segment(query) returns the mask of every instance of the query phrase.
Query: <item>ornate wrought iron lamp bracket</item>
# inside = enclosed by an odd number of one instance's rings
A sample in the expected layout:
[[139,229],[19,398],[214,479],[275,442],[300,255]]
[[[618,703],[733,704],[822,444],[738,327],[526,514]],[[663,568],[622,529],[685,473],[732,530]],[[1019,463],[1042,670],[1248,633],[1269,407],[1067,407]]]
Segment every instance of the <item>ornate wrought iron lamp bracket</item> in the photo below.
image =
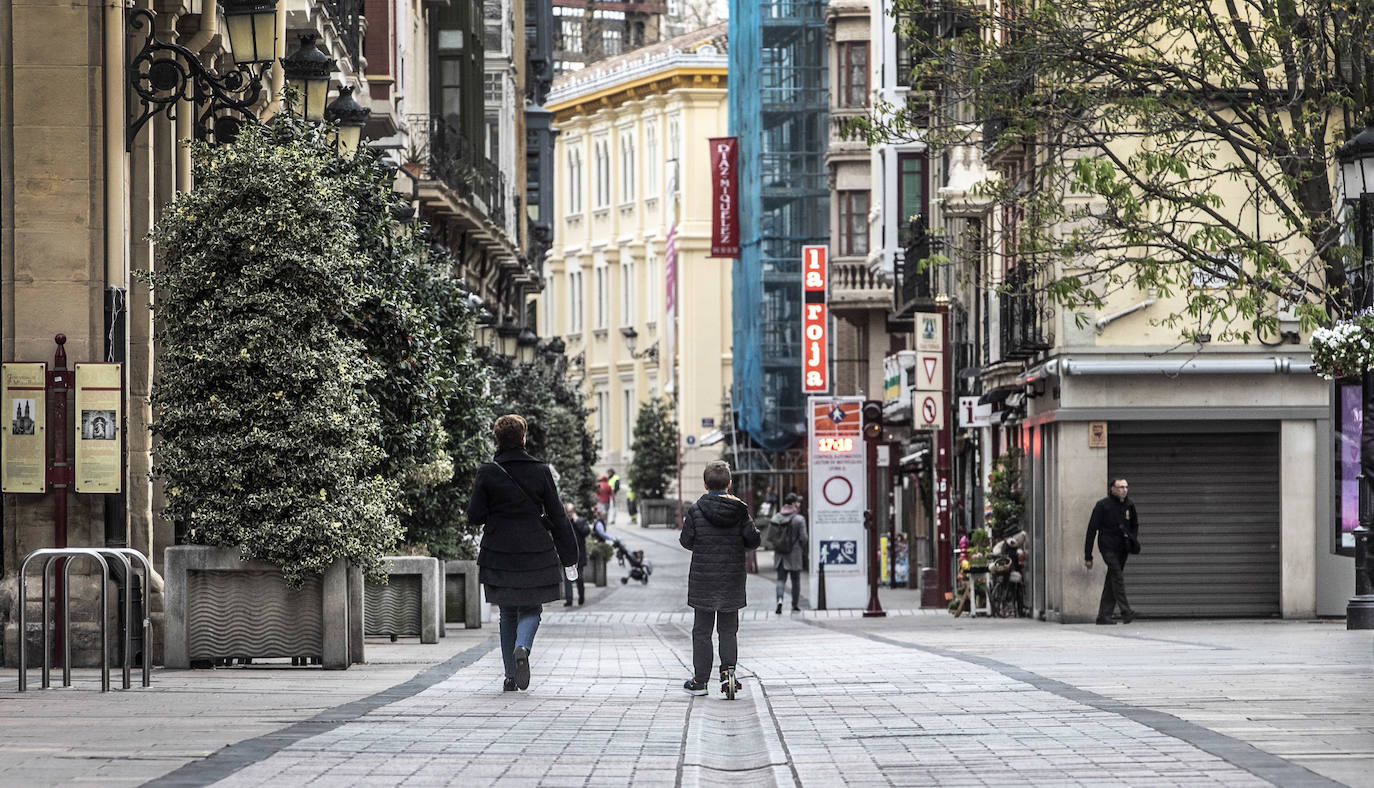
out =
[[263,78],[271,62],[239,63],[222,77],[208,70],[194,53],[183,46],[157,40],[154,24],[154,13],[146,8],[130,9],[126,24],[131,34],[147,30],[143,46],[130,62],[126,71],[128,85],[141,103],[141,113],[130,121],[126,129],[126,151],[131,151],[133,143],[142,127],[156,114],[164,112],[168,119],[174,118],[175,104],[181,100],[193,101],[196,113],[193,123],[193,135],[200,140],[211,138],[220,143],[231,142],[245,121],[259,123],[253,108],[258,103],[263,93]]

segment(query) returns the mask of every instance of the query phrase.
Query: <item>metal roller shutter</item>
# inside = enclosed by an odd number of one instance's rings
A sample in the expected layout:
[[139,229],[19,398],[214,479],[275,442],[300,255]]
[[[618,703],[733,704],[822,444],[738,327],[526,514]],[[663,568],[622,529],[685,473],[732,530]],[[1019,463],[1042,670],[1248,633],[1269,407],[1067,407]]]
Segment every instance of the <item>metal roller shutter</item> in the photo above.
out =
[[1261,423],[1235,431],[1215,431],[1216,424],[1198,425],[1207,432],[1142,433],[1148,424],[1112,424],[1109,447],[1109,469],[1112,477],[1126,477],[1141,520],[1142,553],[1129,557],[1125,581],[1131,605],[1142,615],[1147,617],[1226,616],[1276,616],[1280,614],[1280,441],[1276,423]]

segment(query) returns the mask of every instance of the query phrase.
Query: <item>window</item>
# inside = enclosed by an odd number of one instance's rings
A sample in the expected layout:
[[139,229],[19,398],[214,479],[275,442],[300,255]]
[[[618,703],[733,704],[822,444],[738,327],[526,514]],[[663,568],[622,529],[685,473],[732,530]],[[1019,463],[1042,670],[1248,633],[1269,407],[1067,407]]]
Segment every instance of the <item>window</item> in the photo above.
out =
[[628,455],[633,442],[635,417],[633,383],[633,379],[621,379],[622,395],[622,454]]
[[567,154],[568,190],[568,205],[567,214],[572,215],[578,215],[582,213],[582,201],[581,186],[583,185],[580,149],[575,147],[569,147]]
[[583,49],[583,41],[582,20],[563,18],[559,28],[561,40],[560,44],[557,48],[570,53],[581,53]]
[[607,267],[603,265],[597,265],[594,271],[595,301],[595,329],[602,330],[607,329],[608,314],[608,307],[607,300],[608,296],[607,273]]
[[867,219],[869,200],[869,191],[841,191],[837,193],[839,204],[839,221],[838,256],[855,256],[866,255],[868,251]]
[[913,81],[912,72],[929,54],[929,43],[936,35],[935,14],[915,12],[900,17],[896,23],[896,84],[900,86],[911,86]]
[[838,107],[862,107],[867,105],[868,95],[868,41],[848,41],[839,43],[840,94]]
[[568,277],[569,281],[568,291],[569,299],[569,334],[580,334],[583,330],[583,276],[580,270],[569,271]]
[[621,203],[631,203],[635,198],[635,153],[633,137],[633,133],[628,131],[621,134],[620,141],[621,165]]
[[596,430],[600,451],[605,452],[608,448],[608,442],[610,418],[609,394],[604,384],[598,384],[594,390],[595,416]]
[[610,201],[610,181],[608,141],[603,139],[594,142],[595,170],[595,203],[594,208],[599,209],[607,207]]
[[661,286],[658,280],[658,261],[652,252],[647,252],[645,260],[645,293],[644,302],[647,322],[657,322],[657,295]]
[[656,195],[657,187],[656,173],[659,165],[658,154],[657,123],[650,122],[645,125],[644,135],[645,139],[645,154],[644,159],[646,164],[643,174],[643,192],[646,199]]
[[898,217],[898,245],[904,247],[910,242],[910,225],[913,218],[927,216],[926,183],[925,173],[927,160],[925,154],[917,153],[899,154],[898,163],[898,203],[901,211]]
[[621,263],[621,326],[633,326],[635,322],[635,317],[633,313],[634,300],[633,295],[634,289],[634,264],[632,259]]
[[618,29],[609,28],[602,30],[602,39],[603,55],[608,56],[621,54],[622,50],[622,31]]
[[676,195],[679,189],[678,167],[680,160],[680,133],[678,121],[674,119],[669,122],[668,135],[668,166],[667,187],[669,196]]

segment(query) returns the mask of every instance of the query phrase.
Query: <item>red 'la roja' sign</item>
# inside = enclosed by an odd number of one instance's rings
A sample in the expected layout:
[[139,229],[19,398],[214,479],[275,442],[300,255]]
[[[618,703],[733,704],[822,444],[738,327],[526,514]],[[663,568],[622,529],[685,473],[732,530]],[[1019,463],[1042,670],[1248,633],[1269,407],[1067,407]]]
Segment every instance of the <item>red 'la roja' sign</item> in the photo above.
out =
[[739,256],[738,213],[738,177],[737,173],[738,141],[736,137],[710,138],[710,159],[712,174],[712,241],[710,257],[734,258]]
[[828,275],[826,246],[804,246],[802,250],[803,302],[802,316],[803,354],[803,392],[808,393],[824,393],[828,391],[828,314],[827,293]]

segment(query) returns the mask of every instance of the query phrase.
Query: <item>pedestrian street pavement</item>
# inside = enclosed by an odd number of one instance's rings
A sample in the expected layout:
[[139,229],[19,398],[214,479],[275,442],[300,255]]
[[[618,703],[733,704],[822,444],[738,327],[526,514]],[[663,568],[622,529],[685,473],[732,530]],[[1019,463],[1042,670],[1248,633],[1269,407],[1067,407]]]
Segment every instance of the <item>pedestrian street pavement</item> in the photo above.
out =
[[590,591],[586,607],[547,606],[532,656],[532,682],[527,692],[503,693],[495,629],[453,630],[440,646],[369,641],[369,663],[340,673],[288,667],[155,672],[153,689],[99,694],[90,687],[15,694],[12,670],[0,686],[0,786],[74,784],[222,785],[783,786],[895,785],[1374,786],[1374,681],[1370,632],[1347,632],[1341,622],[1269,621],[1140,621],[1128,626],[1057,625],[1025,620],[972,619],[913,609],[911,593],[883,592],[890,616],[868,620],[849,610],[774,615],[771,576],[751,577],[740,633],[741,697],[688,697],[680,687],[689,674],[691,613],[684,605],[688,554],[676,545],[676,530],[625,528],[615,534],[655,563],[650,583],[621,585],[613,562],[609,587]]

